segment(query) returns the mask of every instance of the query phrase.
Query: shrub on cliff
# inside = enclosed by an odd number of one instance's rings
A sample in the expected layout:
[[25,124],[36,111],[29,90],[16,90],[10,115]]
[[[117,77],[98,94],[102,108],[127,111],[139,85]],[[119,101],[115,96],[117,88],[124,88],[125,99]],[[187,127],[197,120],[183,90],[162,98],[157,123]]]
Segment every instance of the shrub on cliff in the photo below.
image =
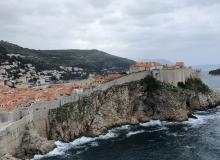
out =
[[155,78],[151,76],[148,76],[146,77],[142,80],[142,82],[145,92],[147,92],[152,93],[152,92],[161,88],[161,84],[160,81],[156,80]]
[[187,80],[185,84],[181,82],[182,83],[178,83],[178,87],[182,88],[183,89],[187,89],[192,90],[198,92],[206,93],[210,91],[209,87],[205,84],[203,83],[201,79],[193,79],[191,78]]

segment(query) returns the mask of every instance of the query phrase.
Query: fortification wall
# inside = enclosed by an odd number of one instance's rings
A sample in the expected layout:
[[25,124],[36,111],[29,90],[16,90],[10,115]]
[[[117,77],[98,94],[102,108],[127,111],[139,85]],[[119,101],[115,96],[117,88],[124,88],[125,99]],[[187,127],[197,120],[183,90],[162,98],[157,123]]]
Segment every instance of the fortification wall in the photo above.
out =
[[11,122],[11,123],[1,128],[0,129],[0,157],[5,154],[7,153],[12,154],[15,152],[17,147],[19,147],[23,137],[26,125],[31,123],[32,122],[32,118],[31,115],[28,115],[15,122]]
[[24,107],[26,108],[18,108],[12,111],[11,110],[12,121],[14,122],[19,120],[28,115],[32,112],[32,109],[28,107]]
[[48,136],[48,126],[49,128],[48,119],[48,113],[50,109],[54,109],[64,105],[65,104],[75,102],[79,100],[80,95],[74,94],[67,96],[61,96],[56,99],[57,100],[43,102],[39,102],[32,105],[33,111],[33,121],[34,127],[41,136],[46,137]]
[[[153,74],[149,71],[142,71],[144,72],[139,72],[131,74],[109,82],[101,85],[91,90],[87,90],[81,94],[74,94],[67,96],[63,96],[57,97],[57,99],[52,101],[42,102],[33,103],[30,107],[26,108],[21,108],[5,113],[0,113],[0,156],[6,153],[14,154],[15,150],[20,144],[25,130],[25,126],[29,124],[33,124],[38,133],[42,136],[47,137],[49,124],[48,123],[48,113],[50,109],[54,109],[64,105],[65,104],[78,101],[81,96],[87,95],[91,93],[96,90],[105,90],[115,85],[120,85],[122,84],[140,80],[144,78],[149,75]],[[179,81],[185,82],[186,79],[190,77],[198,77],[199,74],[190,69],[185,70],[184,69],[180,70],[158,70],[158,78],[163,82],[170,83],[176,86]]]
[[200,71],[192,69],[193,68],[185,68],[185,74],[186,80],[190,78],[194,79],[199,78],[197,79],[201,78],[201,74]]
[[175,86],[177,86],[178,82],[182,82],[185,83],[185,70],[183,69],[174,69],[176,70],[170,69],[162,69],[164,70],[160,70],[160,75],[159,79],[162,83],[163,82],[171,84]]
[[1,124],[1,123],[12,122],[13,122],[17,121],[30,114],[31,110],[31,108],[27,107],[29,108],[19,108],[15,109],[12,111],[8,112],[4,112],[0,113],[0,126]]
[[12,121],[12,117],[11,112],[3,112],[1,113],[0,114],[0,124],[10,122]]
[[62,105],[73,102],[78,101],[80,96],[84,95],[82,94],[72,94],[68,96],[63,96],[58,98],[58,99],[60,102],[60,106],[64,106]]
[[144,78],[149,75],[151,75],[151,72],[149,71],[142,71],[144,72],[139,72],[130,74],[128,75],[114,80],[101,85],[98,87],[97,88],[97,89],[104,90],[105,90],[113,86],[118,85],[119,85],[135,81],[137,81]]
[[77,85],[82,85],[86,83],[91,83],[95,82],[95,79],[91,77],[87,78],[89,79],[78,80],[74,80],[69,83]]
[[[48,113],[50,109],[54,109],[64,105],[65,104],[78,101],[81,96],[87,95],[98,89],[100,90],[104,90],[109,88],[115,85],[118,85],[130,82],[139,80],[150,74],[149,70],[148,71],[140,72],[128,75],[99,86],[94,89],[88,90],[87,90],[81,94],[74,94],[67,96],[63,96],[57,97],[57,99],[52,101],[40,102],[33,103],[30,107],[26,108],[22,108],[16,109],[11,112],[4,113],[0,114],[1,118],[1,122],[0,124],[7,124],[4,122],[8,122],[8,125],[1,125],[4,126],[1,130],[1,137],[0,142],[1,146],[5,145],[8,147],[4,148],[4,147],[0,148],[0,153],[5,153],[5,151],[9,151],[9,150],[13,151],[19,144],[21,141],[21,137],[23,136],[23,132],[21,132],[25,130],[25,125],[31,122],[32,122],[34,127],[41,136],[47,137],[49,124],[48,123]],[[10,145],[6,145],[7,143]]]
[[187,79],[191,78],[195,79],[196,78],[200,78],[200,73],[197,71],[190,68],[180,68],[178,69],[170,69],[154,70],[152,72],[153,76],[158,80],[162,82],[171,84],[175,86],[177,86],[179,82],[181,82],[185,83]]

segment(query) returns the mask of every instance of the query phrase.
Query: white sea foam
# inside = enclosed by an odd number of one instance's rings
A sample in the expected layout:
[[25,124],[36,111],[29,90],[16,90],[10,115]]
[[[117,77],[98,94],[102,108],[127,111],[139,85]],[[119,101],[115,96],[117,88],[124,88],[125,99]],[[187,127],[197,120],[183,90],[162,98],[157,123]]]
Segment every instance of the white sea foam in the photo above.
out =
[[186,134],[182,134],[174,132],[167,132],[167,135],[175,137],[184,137],[185,135]]
[[162,127],[155,129],[148,130],[147,132],[155,132],[164,130],[168,130],[169,128],[165,126],[162,126]]
[[73,146],[77,146],[85,144],[96,140],[96,138],[86,137],[81,137],[77,139],[72,142],[69,143]]
[[95,147],[99,146],[99,143],[95,141],[91,143],[91,146]]
[[81,154],[89,149],[90,148],[86,147],[82,150],[80,150],[75,153],[77,154]]
[[36,160],[40,159],[44,157],[48,157],[52,156],[61,155],[65,154],[65,151],[71,148],[71,145],[69,143],[65,143],[58,141],[55,142],[55,143],[57,146],[57,148],[56,148],[45,155],[35,155],[33,159]]
[[220,112],[215,112],[214,114],[206,115],[195,114],[195,115],[197,118],[198,119],[190,118],[189,119],[189,120],[181,123],[185,124],[190,125],[190,126],[195,128],[199,127],[204,124],[208,123],[209,120],[213,120],[218,117],[220,116]]
[[[171,122],[163,121],[162,124],[166,126],[173,125],[179,125],[183,124],[188,126],[191,127],[195,128],[199,127],[204,124],[206,123],[209,118],[204,116],[200,116],[196,115],[197,118],[196,119],[194,118],[190,118],[186,121],[180,122]],[[189,129],[185,127],[184,130],[188,130]]]
[[124,130],[128,130],[132,127],[129,125],[125,125],[112,129],[112,131],[119,131]]
[[129,137],[133,135],[140,134],[146,132],[143,130],[138,130],[140,131],[135,131],[127,133],[126,136]]
[[204,124],[205,124],[206,120],[205,117],[201,116],[197,116],[196,115],[197,119],[191,118],[187,121],[181,123],[189,125],[192,127],[199,127]]
[[44,155],[35,155],[32,160],[38,160],[44,157]]
[[[196,118],[190,118],[186,121],[182,122],[173,122],[163,121],[161,122],[162,126],[165,125],[165,126],[174,125],[184,124],[190,127],[195,128],[199,127],[207,123],[208,123],[209,120],[213,120],[218,117],[220,116],[220,107],[217,107],[218,110],[213,113],[208,114],[208,111],[199,111],[195,113]],[[185,127],[184,129],[187,130],[189,129]]]
[[[98,140],[105,140],[113,138],[118,137],[120,133],[120,131],[125,130],[129,131],[132,127],[129,125],[126,125],[119,127],[109,130],[108,133],[93,138],[91,137],[82,137],[77,139],[72,142],[68,143],[63,143],[59,141],[56,142],[57,148],[45,155],[35,155],[33,159],[36,160],[46,156],[46,157],[50,156],[61,155],[65,154],[66,151],[72,148],[80,148],[80,147],[84,150],[78,151],[77,150],[78,154],[79,154],[85,151],[88,146],[85,145],[89,143],[91,147],[92,146],[94,147],[99,145],[97,141]],[[202,112],[198,112],[194,115],[198,118],[197,119],[189,118],[189,120],[184,122],[171,122],[156,120],[152,120],[148,122],[139,124],[140,126],[145,127],[159,126],[160,127],[155,130],[149,130],[149,132],[159,131],[160,130],[168,130],[169,128],[165,126],[183,124],[194,128],[199,127],[204,124],[208,122],[210,120],[214,119],[219,116],[220,116],[220,107],[218,107],[219,111],[218,111],[213,114],[203,114],[208,112],[200,111]],[[147,130],[139,130],[137,131],[128,132],[125,136],[129,137],[136,134],[140,134],[146,132],[148,132]],[[188,130],[188,127],[184,127],[185,130]],[[174,132],[173,136],[177,136]]]
[[104,135],[100,135],[97,139],[102,139],[106,140],[112,138],[114,138],[118,136],[119,135],[111,131],[108,132],[108,133]]
[[62,155],[66,153],[64,152],[72,148],[84,148],[83,150],[79,151],[78,150],[78,155],[79,154],[84,151],[89,147],[83,146],[89,143],[91,143],[91,146],[98,146],[98,142],[94,142],[97,140],[105,140],[113,138],[118,136],[118,134],[116,133],[114,133],[114,131],[120,129],[124,129],[128,127],[128,124],[127,126],[121,127],[116,128],[108,131],[108,133],[101,135],[97,137],[91,138],[93,137],[81,137],[69,143],[65,143],[58,141],[55,142],[55,143],[57,146],[57,148],[56,148],[47,154],[45,155],[35,155],[33,159],[33,160],[37,160],[42,158],[45,157],[49,157],[51,156]]
[[162,124],[160,120],[151,120],[148,122],[144,123],[140,123],[140,126],[146,127],[155,126],[162,126]]

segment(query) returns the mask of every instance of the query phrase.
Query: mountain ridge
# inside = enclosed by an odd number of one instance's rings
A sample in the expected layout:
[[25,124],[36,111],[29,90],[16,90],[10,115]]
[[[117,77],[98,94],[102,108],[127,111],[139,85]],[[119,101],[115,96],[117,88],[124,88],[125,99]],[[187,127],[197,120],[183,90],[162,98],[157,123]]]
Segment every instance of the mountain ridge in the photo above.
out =
[[99,72],[106,69],[109,70],[116,70],[120,71],[127,70],[131,64],[135,63],[135,61],[117,56],[95,49],[88,50],[76,49],[72,49],[50,50],[38,50],[26,48],[4,41],[0,41],[0,54],[3,54],[3,52],[6,52],[6,54],[18,54],[22,56],[25,56],[24,61],[28,61],[33,64],[36,65],[37,70],[54,69],[58,69],[60,65],[61,66],[65,66],[80,67],[92,72]]

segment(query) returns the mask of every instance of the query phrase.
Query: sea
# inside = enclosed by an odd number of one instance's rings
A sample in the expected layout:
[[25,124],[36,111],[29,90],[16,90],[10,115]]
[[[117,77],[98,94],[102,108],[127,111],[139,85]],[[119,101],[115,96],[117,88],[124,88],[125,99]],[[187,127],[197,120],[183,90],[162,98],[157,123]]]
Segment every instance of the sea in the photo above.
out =
[[[33,160],[220,160],[220,107],[206,111],[200,111],[195,113],[195,116],[199,119],[190,119],[184,122],[170,122],[155,120],[145,123],[141,123],[137,125],[127,125],[112,129],[105,134],[95,138],[89,137],[81,137],[69,143],[65,143],[58,141],[56,143],[58,147],[46,155],[36,155]],[[203,81],[215,90],[220,91],[220,76],[209,76],[207,71],[202,73]]]

